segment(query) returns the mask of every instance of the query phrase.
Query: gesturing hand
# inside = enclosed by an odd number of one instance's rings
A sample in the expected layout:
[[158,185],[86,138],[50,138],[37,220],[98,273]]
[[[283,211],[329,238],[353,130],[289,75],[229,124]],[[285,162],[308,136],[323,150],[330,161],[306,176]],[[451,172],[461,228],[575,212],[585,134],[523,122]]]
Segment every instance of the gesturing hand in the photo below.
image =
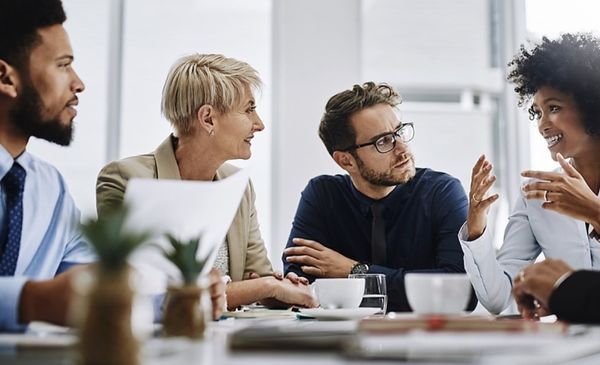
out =
[[534,178],[542,181],[531,182],[523,186],[523,190],[527,199],[535,199],[544,200],[542,207],[589,223],[593,225],[597,232],[600,232],[600,200],[596,194],[592,191],[580,173],[558,152],[557,159],[565,173],[536,171],[524,171],[521,175],[525,177]]
[[486,195],[497,178],[491,173],[493,165],[483,155],[480,156],[472,170],[469,198],[469,205],[467,221],[468,237],[469,241],[476,239],[482,235],[487,225],[487,216],[490,206],[498,199],[499,195],[495,194],[486,198]]
[[357,262],[340,254],[339,253],[324,246],[318,242],[300,238],[294,238],[293,242],[296,246],[287,248],[284,252],[287,262],[294,263],[301,265],[301,270],[305,273],[319,277],[348,277],[352,268]]

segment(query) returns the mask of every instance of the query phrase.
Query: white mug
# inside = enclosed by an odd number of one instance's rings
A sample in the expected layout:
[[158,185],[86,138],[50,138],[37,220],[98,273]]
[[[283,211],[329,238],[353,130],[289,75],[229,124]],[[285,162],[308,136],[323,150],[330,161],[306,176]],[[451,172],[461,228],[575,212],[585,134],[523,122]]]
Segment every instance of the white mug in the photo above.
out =
[[453,314],[460,313],[465,310],[469,300],[471,292],[471,286],[467,275],[459,273],[407,273],[405,276],[405,288],[408,301],[414,313],[443,314]]
[[327,309],[350,308],[357,308],[362,300],[365,284],[365,280],[361,278],[359,279],[335,278],[325,278],[321,279],[316,279],[314,284],[316,293],[321,307]]

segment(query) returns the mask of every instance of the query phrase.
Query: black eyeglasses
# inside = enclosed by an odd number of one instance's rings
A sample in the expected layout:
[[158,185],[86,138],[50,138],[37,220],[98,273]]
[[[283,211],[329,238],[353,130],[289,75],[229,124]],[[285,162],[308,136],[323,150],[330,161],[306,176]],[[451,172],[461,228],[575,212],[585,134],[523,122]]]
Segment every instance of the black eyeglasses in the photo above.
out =
[[414,127],[412,122],[403,123],[403,124],[393,132],[387,133],[379,137],[374,141],[356,145],[340,150],[344,152],[368,146],[373,145],[379,153],[387,153],[395,148],[397,137],[404,143],[411,141],[414,137]]

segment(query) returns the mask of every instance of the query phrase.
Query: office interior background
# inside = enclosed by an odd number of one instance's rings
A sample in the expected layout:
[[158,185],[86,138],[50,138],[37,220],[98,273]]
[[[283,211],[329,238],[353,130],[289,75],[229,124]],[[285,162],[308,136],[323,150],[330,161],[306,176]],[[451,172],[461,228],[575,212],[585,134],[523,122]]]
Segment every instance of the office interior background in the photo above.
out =
[[258,70],[265,84],[258,98],[258,111],[267,128],[255,136],[251,160],[232,162],[249,169],[257,194],[257,207],[261,230],[275,268],[281,268],[280,254],[286,242],[301,191],[313,175],[342,173],[331,159],[317,136],[317,127],[327,99],[335,93],[365,81],[388,82],[404,96],[398,112],[401,120],[415,122],[416,136],[411,144],[418,166],[445,171],[459,178],[468,193],[471,167],[482,152],[493,161],[498,179],[494,188],[501,196],[491,215],[490,228],[496,232],[496,243],[500,246],[507,217],[521,185],[520,171],[526,168],[550,170],[558,166],[550,159],[544,142],[523,108],[518,108],[512,86],[506,83],[506,64],[522,43],[538,40],[543,34],[553,38],[564,32],[600,30],[597,16],[600,5],[593,0],[258,0],[63,0],[69,18],[65,25],[70,34],[76,60],[74,66],[87,86],[80,98],[74,143],[66,149],[35,139],[28,149],[57,166],[64,175],[84,218],[95,216],[95,183],[98,170],[110,160],[150,152],[172,131],[169,124],[160,114],[161,89],[168,70],[177,58],[192,53],[221,53],[247,62]]

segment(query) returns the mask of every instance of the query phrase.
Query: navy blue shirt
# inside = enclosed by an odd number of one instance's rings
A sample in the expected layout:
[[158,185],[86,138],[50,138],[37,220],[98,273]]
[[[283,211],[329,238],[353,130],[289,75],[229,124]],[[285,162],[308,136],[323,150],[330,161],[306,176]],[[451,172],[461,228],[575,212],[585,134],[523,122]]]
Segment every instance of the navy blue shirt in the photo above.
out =
[[[457,236],[458,231],[466,219],[468,200],[459,180],[447,174],[417,167],[415,177],[405,184],[399,185],[386,197],[381,200],[385,207],[387,262],[385,266],[371,265],[369,273],[385,273],[388,295],[388,311],[410,311],[404,288],[404,274],[408,272],[464,272],[463,255]],[[312,179],[302,193],[288,241],[287,247],[293,246],[292,238],[301,238],[314,240],[356,261],[371,263],[371,232],[372,218],[369,207],[376,201],[357,191],[348,175],[322,175]],[[302,272],[299,265],[286,262],[284,254],[283,261],[285,273],[293,272],[312,281],[316,278]]]

